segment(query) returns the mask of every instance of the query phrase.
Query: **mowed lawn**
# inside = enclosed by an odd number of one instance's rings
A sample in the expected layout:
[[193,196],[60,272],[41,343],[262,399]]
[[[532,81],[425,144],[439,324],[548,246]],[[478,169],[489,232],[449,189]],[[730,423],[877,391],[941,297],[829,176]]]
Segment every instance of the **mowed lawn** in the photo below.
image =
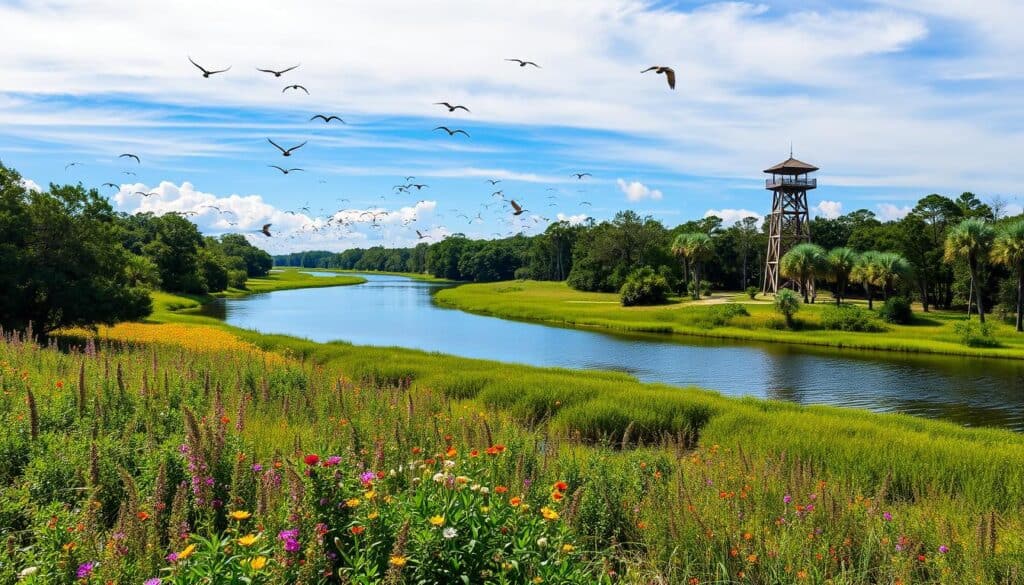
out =
[[[468,284],[438,292],[434,298],[438,304],[471,312],[515,319],[534,320],[570,325],[608,328],[629,331],[670,333],[674,334],[861,349],[868,349],[1024,359],[1024,336],[1016,333],[1012,325],[1000,322],[994,315],[989,319],[1001,348],[977,348],[964,346],[954,329],[955,324],[965,320],[964,313],[957,311],[932,311],[923,314],[920,305],[915,305],[915,322],[909,325],[884,324],[884,331],[870,333],[827,330],[821,324],[821,312],[833,304],[829,294],[819,294],[816,304],[802,305],[796,317],[800,325],[798,330],[786,330],[770,299],[759,296],[754,300],[740,293],[715,292],[709,298],[696,301],[672,297],[667,304],[650,307],[622,307],[617,293],[596,293],[575,291],[562,282],[509,281],[494,283]],[[748,314],[722,319],[721,304],[741,304]],[[866,308],[866,301],[857,300],[850,303]],[[875,310],[883,304],[877,299]]]

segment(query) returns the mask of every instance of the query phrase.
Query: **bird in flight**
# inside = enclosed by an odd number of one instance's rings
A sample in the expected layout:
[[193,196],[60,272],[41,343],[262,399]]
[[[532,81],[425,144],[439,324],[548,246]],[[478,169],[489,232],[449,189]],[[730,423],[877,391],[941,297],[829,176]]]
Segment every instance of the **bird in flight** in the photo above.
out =
[[288,149],[285,149],[271,140],[272,139],[267,138],[268,142],[274,146],[281,151],[282,155],[286,157],[291,156],[292,152],[300,148],[306,144],[306,141],[296,146],[294,146]]
[[413,176],[408,176],[404,177],[405,182],[406,181],[410,181],[415,179],[417,177]]
[[212,75],[225,72],[231,69],[231,66],[221,70],[208,70],[194,61],[191,57],[188,57],[189,61],[196,67],[202,71],[204,78],[208,78]]
[[283,168],[279,166],[275,165],[268,165],[268,167],[276,168],[284,174],[286,175],[291,172],[298,171],[305,171],[301,168]]
[[331,120],[337,120],[345,125],[347,123],[339,117],[335,115],[330,115],[326,116],[323,114],[316,114],[310,118],[310,121],[317,119],[321,119],[325,123],[330,123]]
[[431,236],[423,234],[418,230],[415,230],[418,237],[418,239],[426,239],[431,237]]
[[462,105],[454,105],[448,102],[437,102],[433,105],[441,105],[446,107],[450,113],[455,111],[461,109],[469,113],[470,111],[468,108]]
[[453,130],[445,126],[439,126],[433,130],[443,130],[447,132],[449,136],[453,136],[460,133],[466,135],[467,137],[471,136],[465,131],[460,129]]
[[515,200],[511,200],[510,203],[513,209],[514,209],[513,216],[518,216],[529,210],[527,210],[522,208]]
[[572,176],[575,176],[578,180],[582,180],[584,176],[593,176],[589,173],[583,172],[585,173],[573,173]]
[[588,201],[582,201],[580,204],[581,206],[584,205],[591,206],[592,208],[592,203]]
[[140,195],[144,197],[157,196],[159,196],[159,193],[155,192],[150,192],[136,191],[132,194],[136,195]]
[[79,166],[83,163],[76,162],[72,162],[66,165],[65,166],[65,171],[66,171],[71,167],[75,166]]
[[260,231],[267,237],[271,237],[272,235],[270,231],[271,223],[268,223],[263,225]]
[[141,164],[141,160],[140,159],[137,155],[129,153],[119,154],[119,158],[133,158],[135,159],[137,163]]
[[663,66],[653,66],[640,72],[645,73],[650,71],[654,71],[658,74],[664,74],[670,89],[675,89],[676,82],[675,71],[671,67]]
[[520,67],[526,67],[527,65],[531,65],[537,68],[542,68],[534,62],[515,58],[509,58],[504,61],[514,62],[518,63]]
[[122,174],[134,176],[137,174],[131,171],[122,171]]
[[282,70],[265,69],[257,68],[257,71],[273,74],[275,77],[279,78],[285,73],[293,70],[299,67],[299,64]]
[[114,183],[108,182],[107,183],[103,183],[102,186],[106,187],[110,187],[118,189],[120,189],[120,186]]
[[288,89],[296,90],[300,89],[309,95],[308,89],[303,86],[299,84],[293,84],[286,87],[282,89],[282,93],[285,93]]
[[411,184],[410,187],[415,187],[418,191],[422,189],[423,188],[429,188],[429,185],[425,184]]
[[487,182],[488,182],[493,186],[499,183],[503,181],[499,179],[498,180],[492,179],[488,179]]

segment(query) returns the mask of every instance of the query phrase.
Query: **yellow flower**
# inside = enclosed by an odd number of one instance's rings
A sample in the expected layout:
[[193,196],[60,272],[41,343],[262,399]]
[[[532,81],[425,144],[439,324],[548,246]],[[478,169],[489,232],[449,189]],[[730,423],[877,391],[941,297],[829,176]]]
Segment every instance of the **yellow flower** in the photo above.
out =
[[238,521],[242,521],[247,519],[251,517],[251,513],[247,511],[240,510],[236,510],[229,513],[229,517],[234,520]]
[[402,567],[406,565],[407,561],[406,557],[398,555],[390,556],[389,564],[396,567]]
[[379,517],[379,513],[375,511],[373,512],[372,512],[367,515],[367,519],[371,520],[375,520]]
[[184,549],[178,553],[176,559],[180,561],[180,560],[184,560],[188,558],[195,552],[196,548],[196,544],[190,544]]
[[248,535],[238,538],[237,543],[244,547],[248,547],[255,543],[258,538],[258,536],[254,534],[248,534]]
[[481,513],[487,513],[490,511],[490,507],[488,506],[481,506],[480,509]]
[[429,519],[430,524],[434,526],[441,526],[445,523],[445,518],[440,515],[435,515]]
[[570,553],[574,551],[575,550],[575,546],[571,544],[567,543],[562,545],[561,550],[564,553]]
[[539,584],[543,582],[543,578],[539,577],[541,576],[537,576],[533,578],[531,582],[535,584]]
[[364,497],[369,501],[370,501],[374,500],[377,494],[375,490],[372,490],[365,492]]
[[551,508],[545,506],[541,508],[541,512],[543,516],[546,520],[554,521],[559,519],[559,514]]
[[267,557],[263,556],[257,556],[249,561],[249,564],[252,569],[256,571],[262,570],[266,566],[268,561]]
[[346,500],[345,505],[350,508],[354,508],[359,506],[361,502],[358,498],[353,498]]

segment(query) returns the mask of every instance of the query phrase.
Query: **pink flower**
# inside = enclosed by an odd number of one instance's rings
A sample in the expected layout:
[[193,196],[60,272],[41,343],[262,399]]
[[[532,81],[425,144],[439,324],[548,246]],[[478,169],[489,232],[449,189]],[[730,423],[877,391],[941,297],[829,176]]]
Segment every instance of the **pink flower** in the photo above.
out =
[[783,500],[784,504],[788,504],[791,503],[792,499],[792,498],[789,494],[785,494],[787,495],[784,495]]
[[948,553],[949,551],[949,547],[945,545],[940,545],[938,549],[939,553],[944,554]]
[[886,522],[891,521],[893,517],[891,513],[887,511],[883,513],[883,518]]

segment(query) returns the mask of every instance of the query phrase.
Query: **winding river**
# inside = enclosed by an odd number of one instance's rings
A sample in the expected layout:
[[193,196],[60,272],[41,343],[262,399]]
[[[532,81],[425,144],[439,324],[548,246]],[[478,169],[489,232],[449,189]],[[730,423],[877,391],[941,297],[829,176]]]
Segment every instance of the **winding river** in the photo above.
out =
[[322,342],[340,340],[363,345],[398,346],[469,357],[544,366],[623,371],[645,381],[705,387],[728,395],[761,397],[805,403],[831,404],[944,419],[971,426],[994,426],[1024,431],[1024,361],[996,360],[827,349],[655,335],[620,334],[560,327],[474,315],[433,305],[431,294],[444,286],[398,276],[367,274],[365,285],[289,290],[234,299],[223,299],[205,306],[201,312],[242,328],[296,336]]

